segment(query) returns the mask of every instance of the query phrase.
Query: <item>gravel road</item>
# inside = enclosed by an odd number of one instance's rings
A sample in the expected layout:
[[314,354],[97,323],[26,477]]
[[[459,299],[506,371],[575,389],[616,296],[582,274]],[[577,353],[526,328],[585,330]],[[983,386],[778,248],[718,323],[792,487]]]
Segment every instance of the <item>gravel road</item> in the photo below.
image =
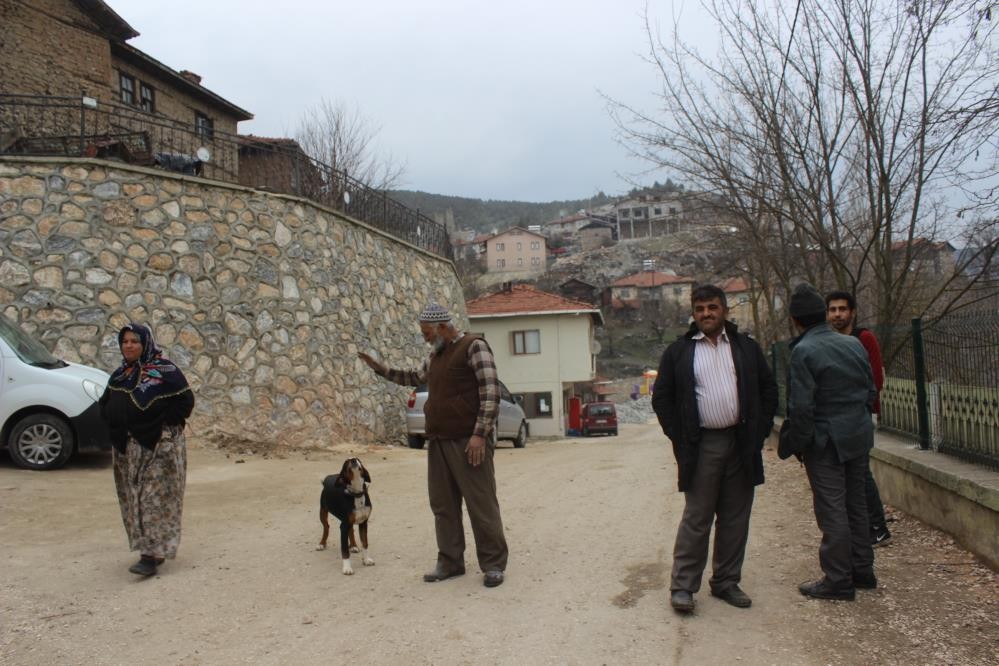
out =
[[[467,555],[468,576],[432,584],[422,583],[421,574],[432,566],[436,553],[425,485],[425,452],[392,446],[251,455],[200,447],[191,436],[184,530],[179,556],[152,579],[139,579],[125,570],[136,558],[127,551],[107,456],[86,457],[55,473],[25,473],[0,456],[0,662],[15,664],[494,664],[991,664],[999,653],[999,586],[995,575],[942,535],[899,513],[893,546],[878,551],[877,571],[883,587],[846,604],[803,599],[796,584],[816,575],[818,538],[803,470],[767,452],[768,483],[758,490],[742,587],[755,599],[751,610],[735,609],[701,591],[696,614],[680,618],[669,608],[667,587],[673,535],[682,506],[667,442],[653,424],[622,425],[620,437],[534,440],[518,451],[503,442],[496,458],[500,500],[511,552],[505,585],[484,589],[472,552]],[[337,548],[317,552],[319,483],[351,454],[359,455],[371,472],[374,509],[370,530],[372,568],[355,564],[355,576],[341,575]]]

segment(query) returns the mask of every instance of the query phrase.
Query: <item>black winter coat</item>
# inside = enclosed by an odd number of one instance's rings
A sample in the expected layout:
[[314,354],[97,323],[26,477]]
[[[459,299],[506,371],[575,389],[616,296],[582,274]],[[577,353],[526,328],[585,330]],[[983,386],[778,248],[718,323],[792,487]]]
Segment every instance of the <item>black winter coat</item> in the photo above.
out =
[[[701,431],[695,392],[694,357],[696,326],[691,326],[690,330],[670,345],[663,353],[653,391],[652,405],[664,432],[671,441],[678,468],[678,488],[682,493],[689,490],[697,463]],[[754,486],[764,483],[762,448],[771,431],[778,400],[778,389],[771,370],[758,343],[747,335],[739,333],[735,324],[725,321],[725,327],[731,345],[738,386],[740,420],[737,426],[736,437],[745,469],[751,472]]]

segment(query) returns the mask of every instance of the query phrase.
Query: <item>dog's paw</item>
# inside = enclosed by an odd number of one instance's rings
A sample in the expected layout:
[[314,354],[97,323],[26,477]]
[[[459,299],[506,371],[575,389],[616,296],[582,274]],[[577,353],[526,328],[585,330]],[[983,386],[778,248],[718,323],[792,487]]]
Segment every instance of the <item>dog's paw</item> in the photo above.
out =
[[317,551],[322,551],[327,549],[327,548],[326,544],[322,544],[321,542],[316,548]]
[[365,556],[362,561],[363,561],[364,566],[371,566],[375,565],[375,561],[369,557]]
[[342,571],[343,575],[352,575],[354,572],[352,568],[351,564],[349,560],[343,560]]
[[350,552],[355,553],[361,552],[360,551],[359,547],[355,546],[351,546],[350,548]]

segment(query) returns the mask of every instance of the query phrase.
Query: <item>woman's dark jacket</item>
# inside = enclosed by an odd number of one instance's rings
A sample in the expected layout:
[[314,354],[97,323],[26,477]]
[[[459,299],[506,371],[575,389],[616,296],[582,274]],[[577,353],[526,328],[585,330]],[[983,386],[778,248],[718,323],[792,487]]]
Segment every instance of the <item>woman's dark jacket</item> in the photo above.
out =
[[[689,331],[670,345],[663,353],[653,391],[652,405],[664,432],[671,441],[678,468],[678,485],[681,492],[689,491],[697,463],[701,431],[695,391],[694,364],[694,349],[698,342],[692,338],[699,331],[693,324]],[[763,443],[770,434],[778,401],[778,389],[771,370],[758,343],[747,335],[739,333],[735,324],[726,321],[724,325],[729,338],[737,378],[740,416],[736,431],[736,438],[741,454],[744,469],[751,472],[754,485],[762,484],[764,480],[762,453]]]
[[177,393],[160,397],[148,404],[145,408],[141,408],[130,391],[113,390],[109,385],[100,400],[101,415],[109,426],[111,442],[120,453],[125,451],[128,435],[131,434],[144,448],[153,449],[160,440],[164,426],[183,426],[193,410],[194,398],[192,391],[188,388]]

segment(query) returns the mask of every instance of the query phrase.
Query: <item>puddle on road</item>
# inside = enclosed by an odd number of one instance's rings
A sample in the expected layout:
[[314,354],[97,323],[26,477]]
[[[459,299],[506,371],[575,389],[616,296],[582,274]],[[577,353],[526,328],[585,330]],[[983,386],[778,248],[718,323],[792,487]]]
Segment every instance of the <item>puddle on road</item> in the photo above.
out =
[[663,562],[655,562],[636,565],[628,568],[628,573],[622,582],[628,588],[613,599],[613,603],[620,608],[630,608],[635,606],[639,600],[648,592],[665,589],[667,582],[667,573]]

